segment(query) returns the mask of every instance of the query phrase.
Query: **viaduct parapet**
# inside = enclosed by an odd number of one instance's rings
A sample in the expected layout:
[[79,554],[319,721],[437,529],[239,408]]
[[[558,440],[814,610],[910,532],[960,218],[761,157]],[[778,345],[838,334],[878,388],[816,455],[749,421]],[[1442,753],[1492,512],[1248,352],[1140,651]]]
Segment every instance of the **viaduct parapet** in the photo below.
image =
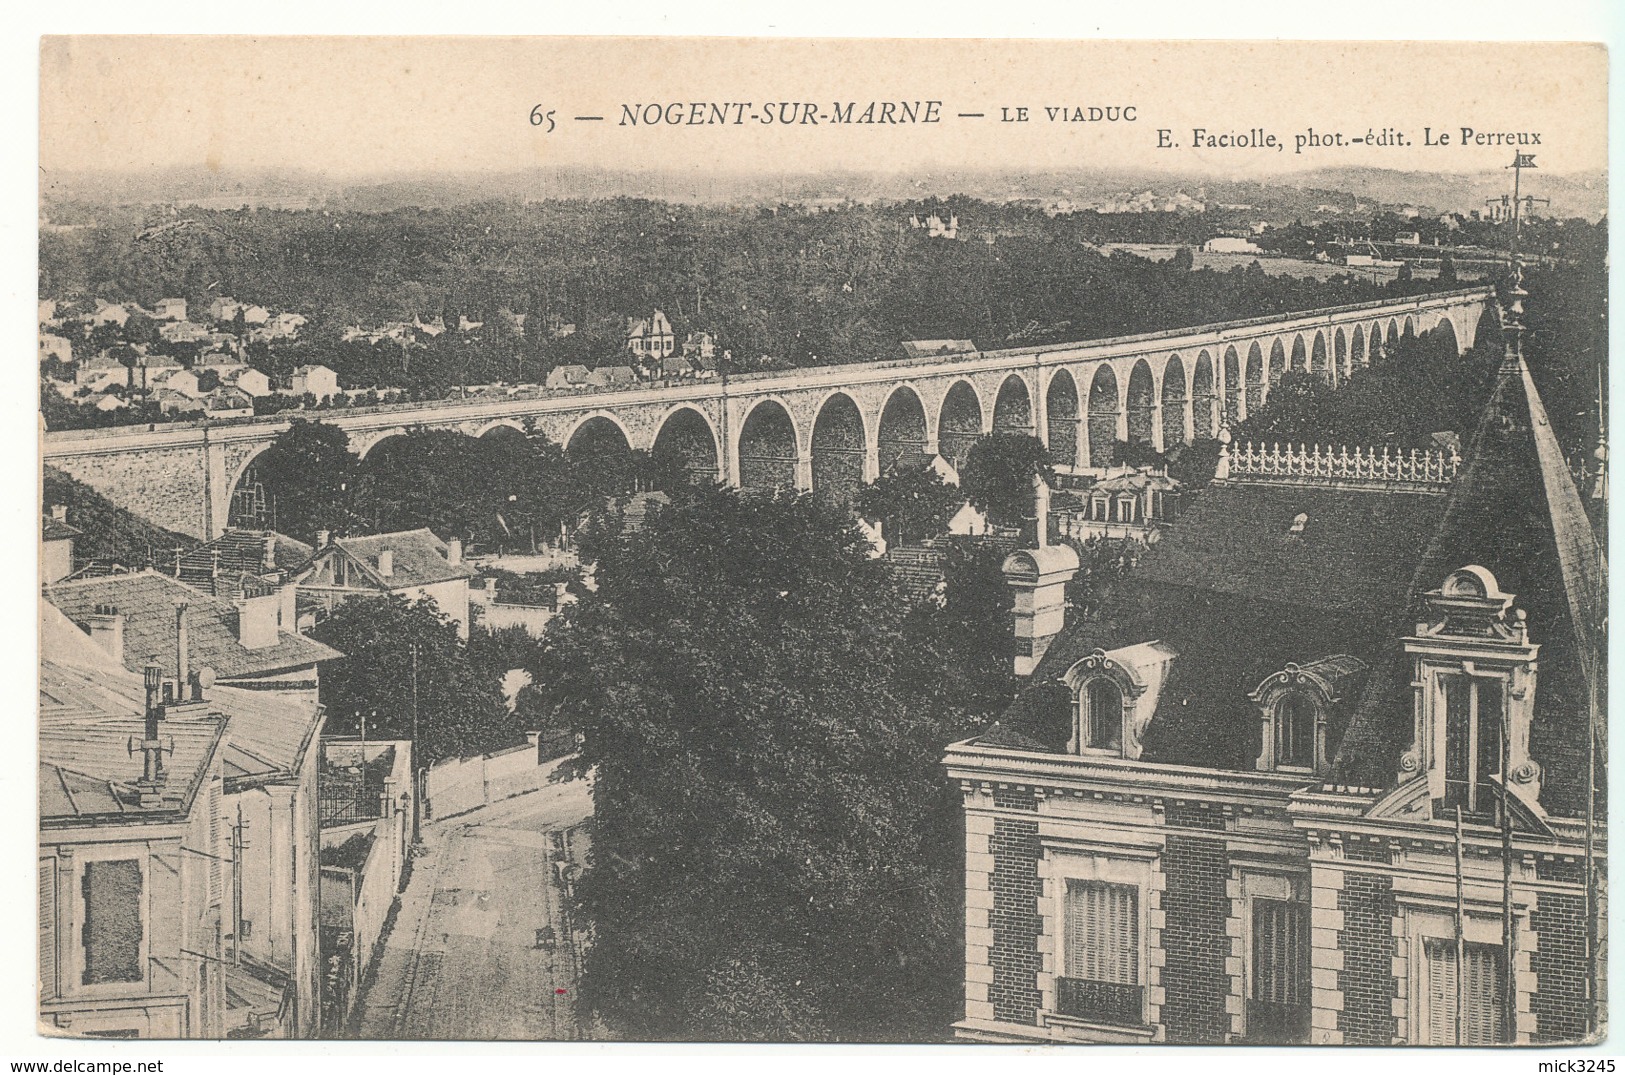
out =
[[[685,465],[742,488],[832,489],[872,480],[903,457],[940,455],[957,466],[977,437],[995,430],[1025,431],[1043,439],[1062,468],[1088,469],[1117,440],[1164,449],[1216,434],[1222,420],[1239,421],[1266,403],[1271,387],[1287,369],[1315,371],[1336,384],[1404,337],[1446,332],[1459,354],[1472,347],[1491,291],[1478,288],[1069,344],[826,366],[679,384],[584,392],[557,392],[311,412],[302,415],[344,428],[363,457],[384,441],[416,428],[451,429],[482,437],[500,429],[544,434],[567,447],[593,437],[619,438],[633,448],[678,456]],[[115,503],[166,527],[201,538],[216,536],[226,527],[234,492],[253,461],[289,424],[289,415],[261,418],[44,433],[42,459],[91,486]]]

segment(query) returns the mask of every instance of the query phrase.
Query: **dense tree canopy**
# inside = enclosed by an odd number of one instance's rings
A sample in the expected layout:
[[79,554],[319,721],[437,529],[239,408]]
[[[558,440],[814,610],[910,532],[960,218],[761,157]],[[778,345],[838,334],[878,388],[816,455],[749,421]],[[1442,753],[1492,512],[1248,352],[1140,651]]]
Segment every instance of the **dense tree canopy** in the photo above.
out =
[[1033,477],[1038,476],[1051,485],[1055,484],[1056,476],[1047,447],[1035,437],[1022,434],[994,433],[980,439],[972,445],[961,471],[961,487],[972,505],[986,514],[990,523],[1005,527],[1018,527],[1033,511]]
[[350,449],[348,435],[338,426],[296,418],[253,463],[253,471],[274,508],[274,526],[280,532],[309,543],[320,530],[343,532],[354,522],[352,486],[360,471],[360,462]]
[[[975,684],[943,675],[1002,621],[967,589],[964,607],[913,609],[896,593],[850,517],[810,497],[764,498],[713,489],[687,492],[599,554],[599,589],[550,628],[538,683],[549,704],[581,725],[583,765],[595,768],[594,858],[577,891],[596,928],[583,983],[584,997],[611,1028],[628,1038],[843,1040],[939,1037],[959,1004],[961,859],[957,800],[938,767],[942,749],[1008,700],[1008,667],[974,669]],[[953,630],[954,617],[977,626]]]
[[328,711],[327,733],[337,735],[357,735],[364,714],[369,737],[412,739],[414,704],[417,718],[417,759],[424,766],[445,758],[482,753],[523,742],[523,733],[505,707],[491,663],[474,662],[454,623],[428,601],[411,602],[395,595],[347,601],[309,632],[312,637],[339,650],[345,657],[324,665],[320,688],[321,701]]
[[585,445],[567,453],[543,435],[506,429],[480,438],[449,430],[411,429],[378,445],[361,461],[349,448],[346,433],[332,424],[298,419],[254,462],[249,479],[262,489],[264,503],[251,505],[261,515],[243,516],[241,502],[234,521],[244,526],[269,526],[308,542],[319,529],[341,532],[389,532],[427,527],[446,539],[455,535],[488,547],[533,548],[541,541],[555,540],[582,515],[608,500],[656,483],[671,486],[684,480],[678,464],[659,465],[646,454],[610,444]]
[[886,540],[891,544],[907,544],[938,536],[945,532],[950,520],[966,498],[958,488],[945,482],[934,467],[927,465],[891,471],[859,490],[854,507],[865,517],[883,523]]
[[1458,357],[1453,346],[1434,334],[1415,339],[1403,339],[1374,358],[1369,367],[1357,367],[1346,384],[1334,387],[1313,371],[1287,371],[1271,389],[1265,406],[1235,429],[1236,442],[1308,444],[1438,449],[1431,434],[1448,431],[1467,437],[1475,427],[1504,352],[1499,333],[1485,326],[1472,350]]
[[[199,308],[221,293],[310,317],[297,345],[250,351],[256,366],[276,374],[308,362],[330,365],[347,385],[396,385],[443,394],[461,384],[538,381],[556,364],[624,362],[625,319],[662,307],[678,332],[709,330],[739,370],[893,357],[902,339],[970,338],[983,347],[1107,336],[1360,301],[1392,293],[1368,281],[1271,276],[1256,268],[1219,272],[1101,252],[1096,244],[1119,228],[1093,212],[1049,216],[1036,208],[967,199],[750,211],[622,198],[608,201],[487,202],[442,208],[394,208],[384,212],[188,209],[189,226],[148,234],[153,209],[99,206],[92,226],[41,235],[41,294],[60,298],[155,300],[180,295]],[[341,339],[346,326],[378,326],[388,321],[445,325],[406,342]],[[964,242],[933,239],[907,221],[932,212],[959,216]],[[1161,214],[1123,214],[1129,228],[1153,228]],[[545,327],[550,315],[575,326],[571,335],[553,335]],[[1175,226],[1212,234],[1213,222],[1175,220]]]

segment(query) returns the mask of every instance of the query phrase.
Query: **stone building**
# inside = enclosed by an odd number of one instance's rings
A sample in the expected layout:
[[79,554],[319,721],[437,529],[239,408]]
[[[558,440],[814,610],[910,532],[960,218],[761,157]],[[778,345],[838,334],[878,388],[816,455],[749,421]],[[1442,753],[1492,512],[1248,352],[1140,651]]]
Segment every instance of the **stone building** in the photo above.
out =
[[355,537],[330,538],[325,532],[318,535],[316,550],[308,565],[296,572],[299,594],[308,601],[329,611],[339,603],[359,596],[399,595],[409,601],[428,599],[457,624],[461,638],[469,637],[469,580],[475,573],[463,560],[461,540],[441,542],[429,529]]
[[[224,839],[219,825],[224,719],[214,716],[170,727],[163,723],[161,677],[155,672],[147,681],[116,668],[94,667],[58,658],[64,651],[53,645],[45,647],[40,670],[38,928],[39,1012],[41,1031],[49,1035],[100,1038],[222,1038],[226,1003],[222,914]],[[54,640],[48,626],[41,640]]]
[[983,734],[950,747],[945,766],[964,794],[966,853],[965,1039],[999,1041],[1387,1044],[1573,1043],[1600,1026],[1597,939],[1604,825],[1588,823],[1605,776],[1602,553],[1517,346],[1512,345],[1464,462],[1445,453],[1400,459],[1365,451],[1260,453],[1226,447],[1215,480],[1092,617],[1061,623],[1068,569],[1042,543],[1007,560],[1027,685],[1010,710]]
[[44,604],[42,613],[41,734],[41,1007],[48,1024],[75,1036],[310,1038],[320,1030],[318,769],[323,711],[313,698],[219,686],[201,666],[178,681],[155,661],[138,674],[125,669],[57,609]]
[[655,309],[648,318],[628,318],[625,337],[625,348],[640,361],[655,363],[672,355],[676,345],[674,332],[669,320],[662,310]]

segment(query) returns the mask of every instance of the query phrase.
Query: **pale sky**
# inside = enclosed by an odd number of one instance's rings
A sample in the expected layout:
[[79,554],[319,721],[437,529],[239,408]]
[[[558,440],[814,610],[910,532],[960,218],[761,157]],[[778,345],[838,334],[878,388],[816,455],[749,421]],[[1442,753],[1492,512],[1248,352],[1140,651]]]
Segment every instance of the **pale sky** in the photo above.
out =
[[[633,38],[81,37],[46,37],[41,52],[41,164],[44,169],[121,169],[207,164],[227,171],[288,166],[343,176],[403,171],[506,170],[541,165],[765,172],[972,167],[1127,167],[1255,176],[1320,167],[1364,166],[1423,171],[1478,172],[1510,163],[1510,145],[1459,145],[1462,126],[1485,132],[1536,132],[1538,167],[1559,173],[1606,169],[1606,52],[1601,46],[1573,44],[949,41]],[[813,101],[826,116],[834,102],[941,100],[942,123],[910,126],[807,125],[621,126],[623,105],[747,102],[758,117],[771,101]],[[1295,138],[1311,129],[1352,139],[1396,128],[1412,145],[1297,148]],[[1284,149],[1192,148],[1194,126],[1219,134],[1274,133]],[[1135,122],[1056,122],[1045,108],[1133,107]],[[529,123],[536,106],[555,111],[553,132]],[[1028,108],[1027,123],[998,122],[1003,109]],[[1424,146],[1426,128],[1450,135],[1451,145]],[[1179,148],[1157,148],[1162,128]]]

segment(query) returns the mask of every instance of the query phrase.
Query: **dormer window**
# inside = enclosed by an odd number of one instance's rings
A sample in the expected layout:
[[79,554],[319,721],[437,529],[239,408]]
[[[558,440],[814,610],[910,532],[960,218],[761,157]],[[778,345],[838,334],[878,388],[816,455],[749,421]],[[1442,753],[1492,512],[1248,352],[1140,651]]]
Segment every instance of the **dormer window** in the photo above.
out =
[[1540,768],[1529,755],[1528,740],[1534,705],[1538,646],[1529,643],[1522,613],[1512,608],[1514,596],[1500,591],[1495,577],[1484,567],[1468,566],[1452,573],[1440,588],[1424,595],[1429,617],[1404,644],[1412,663],[1416,697],[1413,747],[1400,759],[1401,780],[1424,773],[1437,814],[1449,817],[1458,806],[1464,814],[1486,815],[1496,810],[1503,785],[1538,810]]
[[1304,691],[1288,690],[1276,701],[1274,725],[1276,762],[1279,767],[1310,769],[1315,768],[1315,743],[1319,718],[1319,708],[1311,697]]
[[1501,679],[1444,673],[1439,679],[1443,696],[1445,719],[1444,785],[1443,806],[1449,812],[1459,805],[1466,814],[1489,809],[1492,773],[1498,778],[1502,767],[1502,733],[1505,714]]
[[1120,750],[1123,718],[1123,692],[1110,677],[1102,675],[1091,678],[1087,683],[1084,691],[1087,711],[1087,745],[1092,749],[1116,752]]
[[1070,751],[1081,754],[1101,754],[1136,759],[1141,755],[1141,737],[1155,712],[1162,685],[1176,653],[1162,642],[1150,642],[1106,652],[1098,649],[1072,666],[1063,678],[1073,697],[1074,725]]
[[1292,663],[1263,681],[1248,697],[1258,704],[1261,720],[1261,749],[1255,765],[1259,770],[1313,773],[1325,772],[1329,764],[1328,722],[1333,709],[1363,678],[1367,669],[1363,661],[1348,655],[1330,655],[1301,666]]

